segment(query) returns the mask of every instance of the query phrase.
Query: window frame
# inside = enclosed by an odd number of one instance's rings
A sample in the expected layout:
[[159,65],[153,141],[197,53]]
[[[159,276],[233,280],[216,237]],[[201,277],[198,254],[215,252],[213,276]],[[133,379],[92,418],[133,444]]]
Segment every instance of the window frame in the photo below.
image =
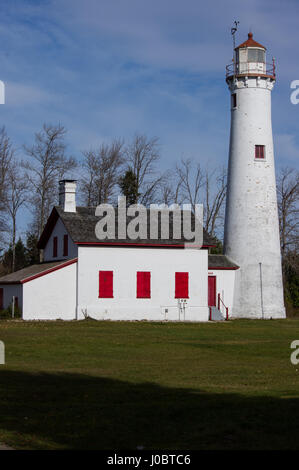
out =
[[53,238],[53,258],[57,258],[58,256],[58,238],[59,237],[55,236]]
[[237,95],[236,93],[232,93],[231,96],[231,105],[232,109],[236,109],[237,107]]
[[[260,161],[264,161],[266,158],[266,149],[265,145],[262,145],[258,144],[256,145],[255,146],[255,160]],[[262,153],[261,151],[262,148]]]
[[69,252],[68,247],[69,244],[68,239],[68,234],[65,234],[63,238],[63,256],[68,256],[68,250]]
[[[247,61],[250,63],[265,63],[265,51],[259,48],[249,48],[247,54]],[[249,57],[252,53],[252,56],[254,52],[255,54],[255,58],[253,59]],[[263,58],[262,59],[262,60],[259,59]]]

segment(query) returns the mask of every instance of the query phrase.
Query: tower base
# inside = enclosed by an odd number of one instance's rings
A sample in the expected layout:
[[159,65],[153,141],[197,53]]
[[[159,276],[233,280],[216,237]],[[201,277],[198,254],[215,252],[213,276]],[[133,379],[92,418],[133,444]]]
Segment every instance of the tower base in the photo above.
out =
[[273,306],[273,308],[270,307],[269,309],[263,311],[259,310],[254,310],[244,309],[239,309],[233,308],[230,313],[230,318],[234,318],[255,319],[266,319],[264,320],[273,319],[285,319],[286,317],[286,313],[285,308],[279,309],[279,310]]

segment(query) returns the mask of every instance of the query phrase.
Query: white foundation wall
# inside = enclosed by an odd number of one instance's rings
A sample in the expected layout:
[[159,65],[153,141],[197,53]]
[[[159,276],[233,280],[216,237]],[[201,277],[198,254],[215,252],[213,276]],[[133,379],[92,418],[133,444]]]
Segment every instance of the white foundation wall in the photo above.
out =
[[[76,246],[69,235],[68,236],[68,256],[63,256],[63,241],[64,235],[69,234],[68,233],[63,223],[59,217],[50,237],[44,250],[44,261],[51,261],[67,259],[72,259],[77,257],[78,250]],[[53,239],[56,235],[58,239],[57,252],[57,257],[53,257]]]
[[[208,321],[209,311],[207,304],[207,286],[208,250],[180,249],[147,248],[100,247],[80,246],[78,254],[78,295],[77,318],[82,319],[86,315],[96,319],[125,320],[165,320]],[[178,308],[178,299],[175,299],[175,272],[189,272],[189,296],[185,310]],[[136,299],[136,275],[137,271],[151,271],[151,299]],[[99,298],[99,270],[113,271],[113,298]]]
[[22,284],[10,284],[12,285],[4,284],[0,284],[0,288],[3,288],[3,305],[4,309],[7,309],[12,303],[12,298],[13,296],[18,297],[18,304],[20,309],[22,309],[22,303],[23,295]]
[[[222,300],[225,305],[229,309],[228,313],[230,317],[232,315],[232,311],[234,295],[235,278],[236,270],[222,270],[216,269],[218,270],[209,270],[208,273],[209,276],[216,276],[216,307],[217,303],[218,294],[220,294]],[[221,303],[220,309],[224,316],[225,317],[226,312],[224,307]]]
[[[238,317],[265,318],[285,318],[285,312],[283,294],[280,248],[274,160],[271,118],[271,92],[273,84],[269,79],[243,78],[230,83],[230,91],[236,93],[237,107],[231,111],[231,129],[229,159],[224,245],[224,253],[237,264],[241,267],[236,273],[234,302],[233,307],[233,316]],[[255,145],[265,145],[265,159],[255,159]]]
[[76,277],[77,262],[37,278],[23,284],[23,320],[54,320],[58,319],[69,320],[74,320],[76,317]]

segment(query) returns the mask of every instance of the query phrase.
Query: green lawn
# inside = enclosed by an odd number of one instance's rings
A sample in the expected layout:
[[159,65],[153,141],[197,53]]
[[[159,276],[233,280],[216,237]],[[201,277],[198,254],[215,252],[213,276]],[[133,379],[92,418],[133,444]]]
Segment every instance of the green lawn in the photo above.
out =
[[299,319],[261,321],[245,320],[203,324],[83,321],[79,322],[40,322],[0,321],[0,338],[6,345],[6,365],[0,365],[0,441],[19,449],[135,449],[139,446],[149,449],[299,449],[299,367],[290,363],[290,342],[299,338]]

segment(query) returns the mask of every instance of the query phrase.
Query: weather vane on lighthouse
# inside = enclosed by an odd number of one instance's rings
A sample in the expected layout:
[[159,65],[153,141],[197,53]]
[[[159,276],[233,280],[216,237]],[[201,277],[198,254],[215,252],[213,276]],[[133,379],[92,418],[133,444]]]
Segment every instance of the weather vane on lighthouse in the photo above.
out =
[[234,25],[231,29],[231,33],[233,41],[233,56],[232,60],[234,64],[234,76],[236,72],[235,57],[235,50],[236,46],[235,39],[235,35],[238,29],[238,27],[239,21],[234,20]]
[[235,33],[236,33],[238,29],[238,25],[240,22],[235,20],[234,23],[235,27],[234,25],[231,29],[231,33],[233,40],[233,50],[235,50]]

